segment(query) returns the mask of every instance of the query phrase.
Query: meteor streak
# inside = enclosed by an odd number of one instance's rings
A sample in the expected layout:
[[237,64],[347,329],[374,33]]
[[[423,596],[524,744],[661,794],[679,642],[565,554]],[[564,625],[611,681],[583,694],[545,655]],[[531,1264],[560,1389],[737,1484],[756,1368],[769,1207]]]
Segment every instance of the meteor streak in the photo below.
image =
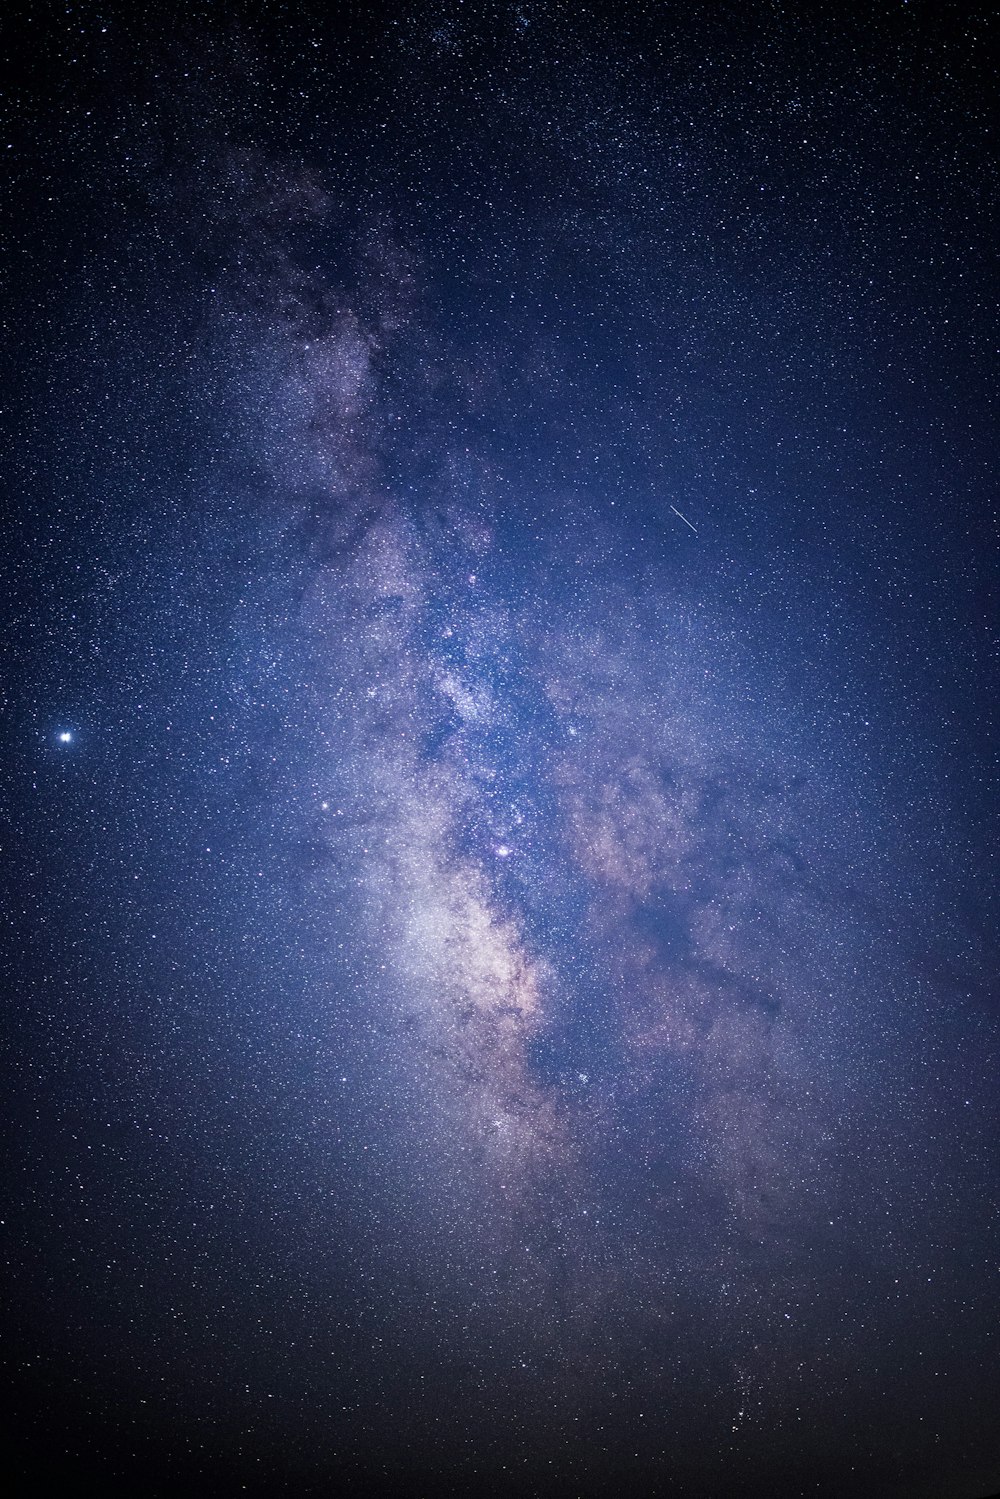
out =
[[670,504],[670,508],[696,535],[698,534],[697,530],[694,526],[677,508]]

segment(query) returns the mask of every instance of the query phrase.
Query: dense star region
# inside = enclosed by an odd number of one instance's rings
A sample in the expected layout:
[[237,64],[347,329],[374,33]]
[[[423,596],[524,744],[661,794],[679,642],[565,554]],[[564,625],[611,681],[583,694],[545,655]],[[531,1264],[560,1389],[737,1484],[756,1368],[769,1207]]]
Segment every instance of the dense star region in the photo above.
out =
[[15,1492],[636,1495],[977,1499],[1000,1488],[1000,1093],[995,882],[996,608],[995,94],[986,16],[964,7],[766,8],[415,3],[409,5],[55,9],[7,22],[4,467],[14,518],[4,557],[6,1144],[4,1371]]

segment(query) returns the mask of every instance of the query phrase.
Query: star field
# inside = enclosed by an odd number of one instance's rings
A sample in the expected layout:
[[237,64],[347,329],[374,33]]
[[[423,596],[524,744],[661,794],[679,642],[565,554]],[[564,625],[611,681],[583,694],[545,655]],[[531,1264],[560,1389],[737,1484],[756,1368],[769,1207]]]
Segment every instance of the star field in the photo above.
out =
[[7,272],[3,463],[12,519],[4,555],[6,1142],[4,1376],[16,1492],[95,1486],[106,1493],[902,1496],[978,1499],[1000,1487],[996,882],[996,117],[987,14],[976,10],[441,4],[416,5],[26,10],[9,24],[2,243]]

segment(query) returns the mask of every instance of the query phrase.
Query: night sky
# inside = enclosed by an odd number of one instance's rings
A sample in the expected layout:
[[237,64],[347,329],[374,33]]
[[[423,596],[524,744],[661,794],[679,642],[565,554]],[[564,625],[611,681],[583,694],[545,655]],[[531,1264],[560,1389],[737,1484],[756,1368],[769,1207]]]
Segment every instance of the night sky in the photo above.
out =
[[1000,1013],[996,908],[997,93],[986,5],[568,4],[197,4],[40,6],[7,12],[3,42],[2,644],[3,1050],[3,1458],[11,1493],[521,1495],[975,1499],[1000,1488]]

